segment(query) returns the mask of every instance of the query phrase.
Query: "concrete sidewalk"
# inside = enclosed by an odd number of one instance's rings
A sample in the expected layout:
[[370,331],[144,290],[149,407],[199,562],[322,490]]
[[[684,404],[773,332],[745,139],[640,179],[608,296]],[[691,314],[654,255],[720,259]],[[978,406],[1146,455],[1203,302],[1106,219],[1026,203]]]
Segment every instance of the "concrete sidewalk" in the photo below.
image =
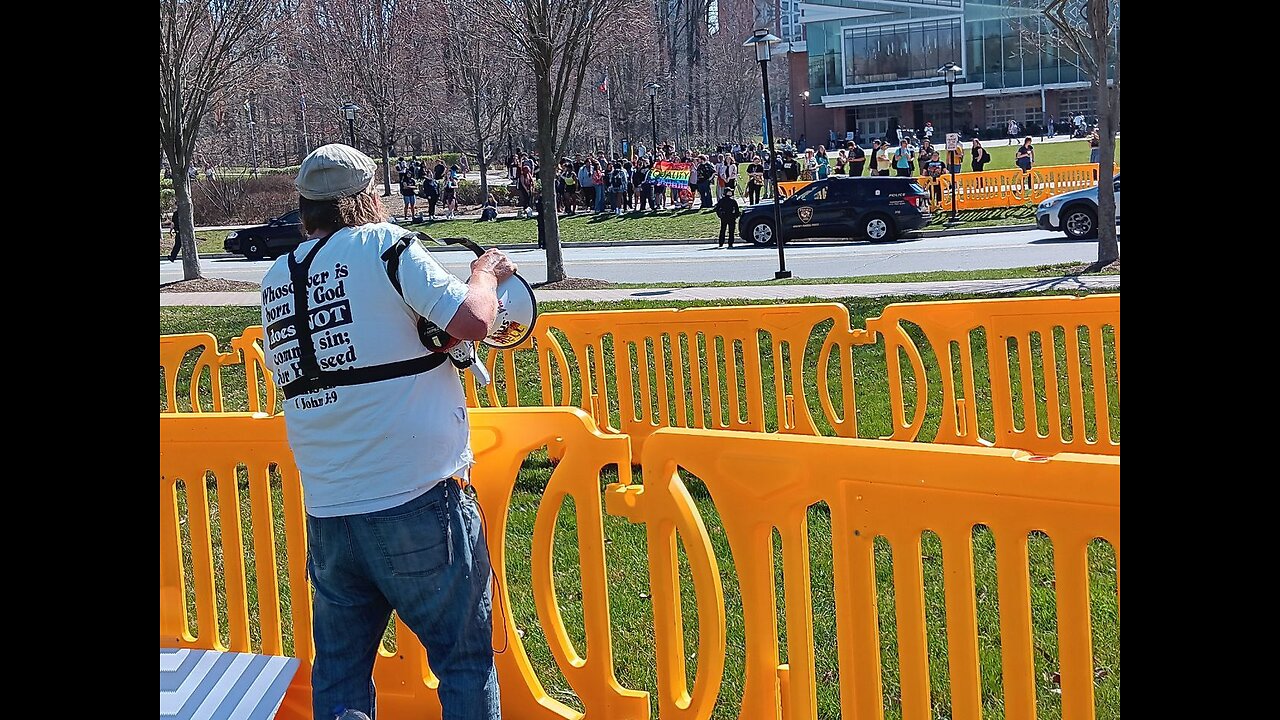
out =
[[[540,302],[559,301],[586,301],[606,303],[633,300],[791,300],[805,298],[879,297],[902,295],[941,295],[955,293],[999,293],[1052,290],[1101,290],[1120,287],[1120,275],[1090,276],[1047,278],[973,280],[897,283],[847,283],[835,284],[670,288],[639,288],[588,290],[536,290],[535,294]],[[256,306],[260,304],[260,294],[255,292],[225,292],[221,293],[160,293],[160,306]]]

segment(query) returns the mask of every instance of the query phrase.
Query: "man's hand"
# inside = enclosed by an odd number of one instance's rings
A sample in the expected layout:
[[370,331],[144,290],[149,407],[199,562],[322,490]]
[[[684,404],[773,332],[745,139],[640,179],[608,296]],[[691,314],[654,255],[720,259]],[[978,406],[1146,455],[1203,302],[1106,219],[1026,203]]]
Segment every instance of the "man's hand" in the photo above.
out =
[[470,265],[472,274],[485,273],[492,274],[499,283],[517,272],[517,266],[505,253],[496,249],[489,249],[482,255],[476,258]]

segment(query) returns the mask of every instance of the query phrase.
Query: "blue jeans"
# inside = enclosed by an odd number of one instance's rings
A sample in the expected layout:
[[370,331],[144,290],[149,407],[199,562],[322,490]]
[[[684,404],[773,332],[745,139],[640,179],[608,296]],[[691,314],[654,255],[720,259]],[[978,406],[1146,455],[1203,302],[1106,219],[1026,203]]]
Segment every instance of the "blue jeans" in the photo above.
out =
[[700,209],[710,209],[714,204],[711,197],[710,182],[701,182],[697,184],[697,188],[700,195],[701,205]]
[[604,209],[607,186],[597,186],[595,194],[595,197],[593,209],[594,212],[603,212]]
[[313,627],[316,656],[312,674],[314,720],[332,720],[342,709],[363,711],[374,718],[375,700],[372,671],[380,642],[393,609],[426,646],[431,668],[440,681],[439,694],[444,720],[500,720],[498,679],[493,661],[490,570],[487,548],[475,499],[447,479],[417,498],[394,508],[369,514],[319,518],[307,516],[308,572],[314,586]]

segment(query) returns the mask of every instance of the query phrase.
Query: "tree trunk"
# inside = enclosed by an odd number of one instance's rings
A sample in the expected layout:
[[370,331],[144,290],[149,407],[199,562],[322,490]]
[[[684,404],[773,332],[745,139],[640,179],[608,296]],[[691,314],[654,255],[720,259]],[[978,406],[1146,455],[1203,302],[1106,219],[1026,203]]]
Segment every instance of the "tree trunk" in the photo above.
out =
[[472,116],[478,151],[477,159],[480,170],[480,194],[482,205],[487,200],[489,193],[487,177],[487,162],[480,120],[479,100],[477,98],[472,105],[473,111]]
[[558,282],[566,278],[560,240],[555,189],[557,151],[551,115],[552,93],[550,82],[551,72],[535,72],[538,126],[539,176],[542,183],[542,205],[538,212],[544,213],[543,220],[547,275],[547,282]]
[[1114,90],[1108,86],[1107,80],[1111,49],[1107,29],[1108,23],[1107,0],[1092,0],[1089,7],[1092,37],[1097,65],[1094,81],[1099,120],[1098,248],[1098,265],[1103,266],[1118,259],[1119,253],[1115,219],[1115,199],[1113,186],[1115,147],[1115,119],[1119,95],[1118,79]]
[[383,163],[382,163],[384,186],[383,197],[388,197],[392,195],[390,170],[391,172],[390,153],[390,149],[391,141],[388,136],[387,127],[386,122],[380,118],[379,123],[379,140]]
[[[182,242],[182,257],[184,280],[201,279],[202,275],[198,254],[194,228],[193,205],[191,201],[191,183],[186,169],[187,162],[180,166],[174,165],[174,185],[176,206],[175,210],[174,221],[178,236],[178,242]],[[181,166],[181,173],[176,169]]]

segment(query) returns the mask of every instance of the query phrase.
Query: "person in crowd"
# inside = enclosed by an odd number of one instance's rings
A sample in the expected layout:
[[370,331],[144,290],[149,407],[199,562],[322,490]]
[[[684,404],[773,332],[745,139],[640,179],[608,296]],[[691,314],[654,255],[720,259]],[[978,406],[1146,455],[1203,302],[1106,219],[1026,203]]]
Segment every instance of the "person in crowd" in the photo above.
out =
[[464,152],[459,154],[459,163],[461,170],[461,172],[464,176],[469,173],[470,167],[469,159],[467,153]]
[[713,209],[713,202],[711,190],[711,184],[716,178],[715,168],[711,161],[704,155],[700,155],[695,167],[698,175],[697,186],[701,205],[699,209],[709,212]]
[[585,211],[589,212],[593,209],[595,202],[595,194],[596,190],[595,186],[594,175],[590,166],[590,160],[584,160],[578,167],[577,172],[578,182],[582,196],[582,206]]
[[735,157],[731,154],[725,153],[716,167],[718,179],[722,195],[724,189],[731,186],[736,187],[736,183],[738,176],[738,164]]
[[506,163],[508,178],[509,181],[514,181],[516,178],[516,155],[512,153],[508,155]]
[[893,158],[893,166],[896,171],[897,176],[911,177],[913,154],[907,139],[903,138],[900,142],[899,147],[894,151]]
[[925,168],[930,159],[933,152],[934,148],[930,140],[925,139],[916,154],[917,162],[917,174],[921,175],[925,174]]
[[575,214],[578,198],[578,174],[572,160],[567,159],[561,164],[560,179],[563,186],[563,199],[565,212],[569,215]]
[[881,139],[877,138],[872,140],[872,147],[869,164],[870,162],[869,176],[876,176],[880,174],[880,169],[879,165],[882,152],[882,144]]
[[1020,147],[1019,147],[1015,156],[1015,163],[1019,169],[1026,173],[1030,172],[1034,163],[1034,150],[1032,146],[1032,137],[1027,136]]
[[802,162],[796,156],[794,151],[787,151],[784,155],[781,168],[782,174],[781,180],[788,182],[793,182],[797,181],[801,178],[802,168]]
[[747,169],[748,179],[747,183],[748,199],[749,204],[756,204],[760,202],[761,198],[761,190],[764,184],[764,168],[759,155],[753,155]]
[[622,160],[622,166],[626,179],[626,185],[623,192],[623,210],[630,211],[634,209],[634,177],[635,169],[633,164],[628,160]]
[[847,174],[854,177],[858,177],[862,176],[866,157],[866,153],[857,142],[852,142],[848,144],[847,153]]
[[930,156],[924,166],[924,174],[931,179],[930,186],[932,189],[935,203],[941,203],[941,185],[939,178],[947,173],[947,166],[941,161],[938,150],[932,150]]
[[617,217],[621,217],[624,213],[624,207],[625,197],[630,186],[630,179],[623,164],[616,162],[612,164],[608,184],[612,198],[613,214]]
[[971,171],[976,172],[982,172],[985,166],[991,159],[990,153],[984,148],[979,138],[975,137],[972,141],[970,152]]
[[447,172],[447,168],[442,158],[438,158],[432,170],[432,174],[436,181],[443,183]]
[[946,165],[950,173],[959,174],[963,172],[964,153],[964,149],[962,145],[957,143],[956,149],[947,151]]
[[407,171],[408,171],[409,165],[403,156],[397,158],[395,168],[397,175],[397,180],[404,176]]
[[815,154],[816,168],[816,179],[826,179],[830,173],[830,160],[825,145],[820,144]]
[[931,144],[932,139],[934,134],[934,129],[931,121],[926,121],[925,126],[923,130],[923,134],[925,141]]
[[485,202],[482,207],[480,217],[476,222],[487,222],[496,221],[497,217],[497,203],[494,196],[491,192],[487,197]]
[[1099,148],[1100,142],[1100,136],[1098,128],[1095,127],[1090,134],[1088,140],[1090,148],[1090,163],[1095,164],[1099,162],[1099,158],[1100,152]]
[[1009,138],[1009,145],[1014,145],[1016,138],[1020,133],[1020,127],[1016,120],[1010,119],[1007,126],[1007,134]]
[[1015,163],[1020,170],[1025,174],[1025,181],[1028,188],[1032,187],[1032,179],[1030,173],[1034,165],[1034,150],[1032,146],[1032,137],[1026,136],[1023,143],[1018,149],[1015,158]]
[[593,212],[598,213],[604,212],[608,191],[608,179],[605,177],[608,170],[607,162],[603,159],[603,153],[599,153],[596,158],[592,160],[591,167],[592,177],[596,190]]
[[638,158],[635,164],[632,180],[633,190],[637,199],[637,209],[643,212],[647,209],[652,211],[656,211],[653,188],[649,178],[650,170],[646,158]]
[[399,183],[404,209],[404,217],[409,218],[413,218],[416,213],[416,196],[418,187],[417,182],[408,172],[401,174]]
[[803,157],[799,159],[799,181],[811,181],[816,180],[817,164],[813,149],[805,149]]
[[727,232],[728,246],[732,250],[735,237],[735,230],[738,219],[741,215],[740,207],[734,196],[734,188],[731,186],[726,188],[724,194],[716,204],[715,211],[720,220],[719,238],[717,248],[724,247]]
[[449,170],[446,178],[444,182],[442,197],[447,213],[446,219],[452,220],[457,210],[457,192],[460,182],[460,168],[455,164]]
[[418,193],[420,197],[426,198],[428,205],[428,218],[431,222],[436,220],[436,206],[440,196],[440,184],[435,178],[433,174],[428,174],[421,179]]
[[518,170],[516,189],[519,206],[516,217],[528,219],[532,217],[533,193],[534,178],[531,169],[527,166],[521,165]]

